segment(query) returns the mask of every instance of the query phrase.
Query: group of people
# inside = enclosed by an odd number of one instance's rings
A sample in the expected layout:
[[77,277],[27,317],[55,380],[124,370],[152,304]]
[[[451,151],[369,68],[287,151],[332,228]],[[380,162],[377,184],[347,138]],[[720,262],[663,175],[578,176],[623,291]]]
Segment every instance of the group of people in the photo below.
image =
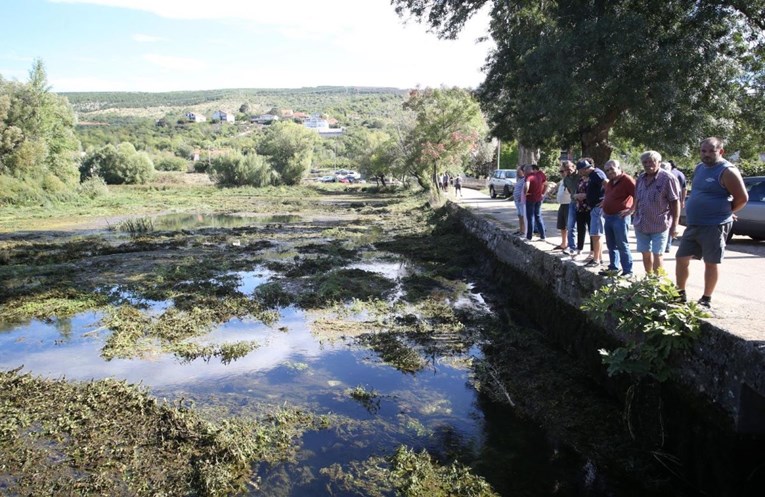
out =
[[438,183],[442,190],[448,192],[450,184],[454,186],[455,190],[455,196],[462,197],[462,177],[458,174],[454,176],[450,176],[448,172],[444,172],[438,179]]
[[[681,209],[685,204],[687,225],[676,254],[676,282],[682,300],[686,299],[685,289],[689,274],[689,265],[692,258],[703,259],[705,264],[704,292],[698,303],[708,308],[718,279],[718,267],[723,259],[727,235],[731,229],[735,213],[746,205],[748,196],[740,171],[723,157],[724,151],[721,139],[710,137],[701,142],[701,162],[696,166],[692,181],[692,193],[686,205],[686,178],[671,160],[663,164],[661,155],[655,151],[647,151],[640,156],[643,172],[635,178],[624,172],[618,160],[609,160],[600,169],[589,156],[581,158],[576,162],[562,161],[559,171],[562,177],[556,196],[560,204],[557,219],[562,241],[555,249],[575,257],[583,251],[585,232],[590,234],[592,252],[585,262],[585,267],[598,268],[602,266],[602,239],[604,235],[610,263],[598,274],[628,276],[633,273],[633,261],[628,241],[628,231],[632,225],[646,275],[654,273],[663,268],[663,255],[667,252],[673,239],[678,237],[678,225]],[[536,224],[540,227],[540,238],[545,239],[544,225],[538,213],[542,198],[537,195],[538,183],[542,181],[542,193],[547,179],[531,165],[523,168],[526,186],[517,187],[514,195],[521,229],[530,240]],[[527,198],[522,202],[524,190]]]

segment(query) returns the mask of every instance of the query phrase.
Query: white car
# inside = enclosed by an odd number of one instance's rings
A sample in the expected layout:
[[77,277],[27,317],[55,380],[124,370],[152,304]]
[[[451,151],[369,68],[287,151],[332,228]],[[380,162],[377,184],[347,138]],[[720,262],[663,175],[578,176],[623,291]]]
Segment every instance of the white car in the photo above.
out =
[[487,182],[491,198],[496,198],[498,194],[508,198],[512,196],[516,181],[516,177],[517,173],[515,169],[496,169]]

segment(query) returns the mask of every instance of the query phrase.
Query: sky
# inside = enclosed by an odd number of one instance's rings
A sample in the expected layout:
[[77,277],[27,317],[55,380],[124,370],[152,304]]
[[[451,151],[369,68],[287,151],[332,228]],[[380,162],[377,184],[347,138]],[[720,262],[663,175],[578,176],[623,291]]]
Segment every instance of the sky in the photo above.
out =
[[481,69],[492,46],[492,41],[477,42],[488,30],[488,15],[483,11],[470,21],[457,40],[441,40],[416,21],[401,19],[387,0],[0,0],[0,75],[9,80],[26,81],[34,59],[42,59],[53,91],[140,91],[151,92],[232,88],[294,88],[320,86],[380,86],[401,88],[451,86],[474,88],[484,80]]

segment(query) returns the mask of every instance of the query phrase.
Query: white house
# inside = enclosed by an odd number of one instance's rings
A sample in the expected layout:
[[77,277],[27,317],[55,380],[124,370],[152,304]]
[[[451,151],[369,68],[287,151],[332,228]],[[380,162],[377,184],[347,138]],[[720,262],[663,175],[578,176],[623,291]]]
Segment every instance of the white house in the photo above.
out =
[[279,117],[273,114],[264,114],[251,117],[251,122],[259,124],[271,124],[271,123],[279,120]]
[[235,115],[232,113],[220,110],[219,110],[212,114],[212,120],[216,120],[222,122],[231,122],[231,123],[235,122]]
[[204,115],[195,113],[194,112],[190,112],[185,115],[188,120],[192,122],[205,122],[207,119]]
[[310,129],[314,130],[318,132],[325,131],[329,130],[329,124],[327,120],[321,118],[319,114],[312,114],[308,119],[304,121],[304,126]]

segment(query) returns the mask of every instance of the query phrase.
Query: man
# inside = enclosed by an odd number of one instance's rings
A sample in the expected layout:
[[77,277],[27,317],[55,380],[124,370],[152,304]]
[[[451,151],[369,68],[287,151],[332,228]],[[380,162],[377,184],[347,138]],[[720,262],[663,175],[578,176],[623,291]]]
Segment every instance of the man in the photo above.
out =
[[576,223],[576,203],[573,199],[576,194],[580,178],[576,172],[575,166],[572,161],[566,160],[561,163],[560,171],[563,177],[562,181],[565,187],[572,199],[569,204],[569,209],[566,227],[567,235],[567,240],[561,244],[568,248],[563,251],[568,255],[573,255],[577,250],[576,237],[577,232]]
[[513,198],[515,205],[520,229],[512,234],[523,237],[526,237],[526,180],[524,172],[524,166],[520,166],[517,168],[516,179],[513,194]]
[[600,169],[595,167],[594,162],[589,158],[582,158],[576,163],[577,170],[580,175],[586,176],[589,180],[586,193],[580,193],[576,194],[577,198],[586,200],[586,202],[591,209],[590,214],[590,232],[592,248],[592,254],[591,259],[586,262],[585,267],[592,267],[596,268],[602,265],[602,243],[601,238],[604,232],[604,223],[602,207],[602,203],[604,196],[604,185],[608,181],[604,172]]
[[526,185],[526,215],[527,227],[526,236],[527,240],[531,240],[534,232],[538,230],[541,242],[546,240],[545,227],[541,215],[541,206],[547,186],[547,179],[545,174],[539,168],[537,164],[525,165]]
[[627,277],[631,275],[633,262],[628,241],[628,228],[630,221],[630,213],[634,202],[635,190],[635,180],[630,176],[622,171],[618,160],[610,160],[605,164],[603,169],[608,178],[605,188],[605,192],[602,206],[604,217],[604,230],[610,261],[608,269],[600,272],[601,275],[609,275],[621,269],[621,276]]
[[640,156],[644,171],[637,179],[635,191],[635,202],[633,208],[635,233],[637,241],[637,249],[642,255],[643,263],[646,274],[650,274],[659,270],[663,265],[663,255],[669,235],[675,238],[680,211],[679,186],[673,175],[669,172],[661,168],[661,155],[655,151],[647,151]]
[[[683,172],[679,170],[673,160],[669,160],[668,162],[670,166],[670,171],[678,182],[680,190],[680,206],[681,212],[685,205],[685,201],[687,193],[687,181],[685,176]],[[671,235],[668,239],[667,245],[665,248],[665,253],[669,253],[674,238]]]
[[718,280],[718,267],[723,259],[727,236],[730,231],[736,212],[745,207],[749,197],[742,178],[737,168],[723,158],[724,152],[722,141],[714,136],[703,140],[700,148],[701,162],[696,166],[692,180],[692,189],[686,205],[686,228],[676,255],[676,280],[682,301],[686,300],[685,290],[689,272],[690,258],[703,259],[705,264],[704,281],[704,292],[698,303],[707,308],[711,308],[711,298]]
[[[569,245],[569,238],[568,231],[571,201],[571,191],[566,185],[566,179],[573,174],[573,164],[569,161],[563,161],[558,172],[561,174],[561,180],[558,186],[558,190],[556,195],[556,199],[559,204],[556,227],[561,233],[561,243],[557,246],[552,250],[561,250],[567,253]],[[574,185],[574,194],[576,188]]]

